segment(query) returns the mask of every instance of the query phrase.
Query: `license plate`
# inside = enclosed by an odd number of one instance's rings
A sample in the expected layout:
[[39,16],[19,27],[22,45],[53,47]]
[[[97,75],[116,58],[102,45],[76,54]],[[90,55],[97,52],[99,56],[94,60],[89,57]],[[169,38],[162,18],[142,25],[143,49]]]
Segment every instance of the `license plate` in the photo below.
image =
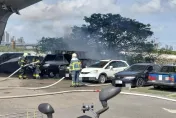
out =
[[161,82],[162,78],[162,75],[159,75],[159,79]]
[[130,87],[131,89],[131,84],[124,84],[126,85],[124,86],[129,88]]
[[122,81],[120,80],[116,80],[115,83],[118,84],[122,84]]
[[66,74],[66,77],[69,77],[69,74]]

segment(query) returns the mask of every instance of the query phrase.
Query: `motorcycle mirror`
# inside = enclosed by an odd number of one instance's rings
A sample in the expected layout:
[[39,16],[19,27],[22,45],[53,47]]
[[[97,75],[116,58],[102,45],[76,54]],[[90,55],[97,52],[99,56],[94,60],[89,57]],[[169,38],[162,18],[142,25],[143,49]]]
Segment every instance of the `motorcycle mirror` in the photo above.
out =
[[38,106],[38,110],[42,113],[47,115],[48,118],[53,118],[52,114],[54,113],[54,109],[53,108],[50,104],[46,103],[43,103]]
[[102,89],[99,94],[99,99],[101,102],[103,107],[106,107],[107,105],[107,101],[112,98],[119,94],[121,91],[121,87],[108,86],[108,87]]

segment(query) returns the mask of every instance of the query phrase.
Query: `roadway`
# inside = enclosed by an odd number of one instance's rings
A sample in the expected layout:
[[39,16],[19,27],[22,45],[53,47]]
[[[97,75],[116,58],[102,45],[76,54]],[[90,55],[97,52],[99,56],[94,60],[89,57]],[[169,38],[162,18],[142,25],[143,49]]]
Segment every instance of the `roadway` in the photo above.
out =
[[[102,107],[101,106],[100,102],[98,100],[98,93],[71,93],[67,94],[63,94],[52,96],[53,95],[36,97],[26,98],[4,99],[0,99],[0,107],[1,115],[8,113],[11,111],[15,112],[20,111],[24,111],[28,108],[30,109],[37,108],[37,107],[40,103],[47,102],[54,106],[56,113],[53,115],[61,118],[76,118],[81,115],[83,115],[82,111],[81,110],[82,103],[94,103],[95,105],[95,109],[97,110]],[[100,117],[101,118],[164,118],[168,117],[171,118],[175,118],[176,108],[176,103],[174,102],[167,101],[144,97],[139,96],[135,96],[123,95],[121,94],[108,101],[110,107],[111,108]],[[69,80],[65,80],[60,83],[59,84],[48,89],[40,90],[25,90],[19,89],[5,90],[1,90],[0,97],[4,96],[19,95],[39,93],[43,93],[57,91],[67,90],[74,89],[69,87],[70,83],[70,81]],[[38,87],[48,85],[58,80],[24,80],[12,79],[14,80],[9,80],[4,82],[0,82],[0,87],[15,86]],[[103,87],[79,87],[81,88],[76,88],[79,89],[100,89]]]

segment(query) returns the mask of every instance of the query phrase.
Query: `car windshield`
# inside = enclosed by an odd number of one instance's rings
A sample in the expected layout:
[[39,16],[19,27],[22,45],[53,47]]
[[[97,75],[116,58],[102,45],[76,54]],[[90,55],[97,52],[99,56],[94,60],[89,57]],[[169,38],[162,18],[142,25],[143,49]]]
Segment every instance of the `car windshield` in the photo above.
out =
[[109,62],[107,61],[101,61],[97,62],[89,66],[89,67],[98,68],[102,68]]
[[127,69],[125,70],[132,71],[143,71],[148,67],[145,65],[133,65]]

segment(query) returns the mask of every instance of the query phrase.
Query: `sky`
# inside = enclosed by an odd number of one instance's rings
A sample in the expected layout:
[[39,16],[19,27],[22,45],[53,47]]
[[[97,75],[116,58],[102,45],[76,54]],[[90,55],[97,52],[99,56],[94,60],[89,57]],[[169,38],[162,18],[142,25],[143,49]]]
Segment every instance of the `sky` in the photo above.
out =
[[119,14],[125,17],[128,17],[147,24],[151,24],[152,31],[154,31],[153,37],[157,38],[157,41],[162,45],[172,45],[176,51],[176,29],[175,31],[176,25],[176,0],[42,0],[42,1],[34,5],[28,7],[20,11],[21,15],[13,14],[9,19],[6,29],[10,34],[16,37],[23,37],[27,43],[35,43],[43,37],[59,37],[66,33],[71,26],[75,25],[79,26],[84,23],[83,16],[89,16],[93,13],[108,13]]

